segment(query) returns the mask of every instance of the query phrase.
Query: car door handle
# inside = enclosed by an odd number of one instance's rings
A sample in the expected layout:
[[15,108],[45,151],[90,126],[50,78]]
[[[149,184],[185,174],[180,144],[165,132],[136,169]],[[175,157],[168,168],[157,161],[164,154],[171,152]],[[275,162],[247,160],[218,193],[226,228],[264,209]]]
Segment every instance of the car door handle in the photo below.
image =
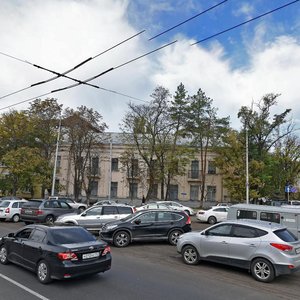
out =
[[256,247],[256,245],[254,244],[249,244],[249,247]]

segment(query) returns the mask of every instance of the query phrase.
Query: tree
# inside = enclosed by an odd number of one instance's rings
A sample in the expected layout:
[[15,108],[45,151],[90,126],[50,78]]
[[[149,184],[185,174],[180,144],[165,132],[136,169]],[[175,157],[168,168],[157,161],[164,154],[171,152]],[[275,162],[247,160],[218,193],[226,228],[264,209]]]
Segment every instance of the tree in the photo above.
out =
[[[91,176],[92,165],[91,167],[93,149],[101,143],[100,136],[99,134],[103,132],[107,126],[102,120],[102,116],[98,112],[84,106],[80,106],[75,110],[69,108],[65,110],[62,122],[63,130],[67,138],[67,142],[70,144],[69,153],[74,166],[74,196],[75,200],[78,200],[82,189],[85,189],[87,197],[87,203],[89,203],[90,192],[91,190],[91,185],[93,181],[93,176]],[[83,181],[87,177],[87,182]]]
[[189,104],[186,109],[186,127],[188,134],[192,141],[191,144],[200,155],[200,172],[201,176],[200,195],[200,202],[202,206],[205,196],[206,180],[207,160],[208,151],[214,151],[215,147],[219,147],[223,137],[228,130],[229,124],[229,117],[225,118],[217,118],[217,109],[213,107],[213,100],[205,95],[205,94],[200,88],[195,96],[190,97]]

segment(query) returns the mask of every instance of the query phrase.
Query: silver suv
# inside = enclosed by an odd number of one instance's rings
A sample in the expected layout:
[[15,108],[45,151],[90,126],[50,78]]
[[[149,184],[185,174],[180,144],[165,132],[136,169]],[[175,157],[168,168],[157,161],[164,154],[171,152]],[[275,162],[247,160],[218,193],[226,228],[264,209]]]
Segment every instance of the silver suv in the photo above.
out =
[[193,265],[202,260],[217,262],[248,269],[256,280],[263,282],[270,282],[277,276],[283,274],[289,274],[300,269],[300,243],[297,238],[291,232],[281,225],[264,221],[248,220],[234,220],[232,221],[226,221],[211,227],[201,232],[196,232],[186,233],[180,236],[177,243],[177,251],[182,255],[183,261],[187,264]]

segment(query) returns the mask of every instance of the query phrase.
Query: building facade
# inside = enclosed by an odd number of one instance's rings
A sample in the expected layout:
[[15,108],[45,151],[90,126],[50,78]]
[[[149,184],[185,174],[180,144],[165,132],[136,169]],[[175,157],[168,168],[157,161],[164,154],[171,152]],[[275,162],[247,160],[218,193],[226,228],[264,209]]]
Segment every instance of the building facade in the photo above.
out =
[[[122,143],[121,134],[115,133],[110,133],[108,138],[104,139],[108,142],[103,142],[95,149],[93,149],[92,162],[93,177],[92,184],[91,200],[92,202],[102,198],[117,199],[140,199],[147,194],[149,178],[146,172],[138,172],[135,170],[145,170],[143,161],[136,154],[132,161],[131,171],[123,165],[121,158],[127,147]],[[196,154],[195,158],[187,165],[185,174],[172,179],[169,191],[169,196],[170,200],[190,201],[199,201],[201,184],[203,179],[201,178],[200,159]],[[73,167],[68,151],[67,146],[61,145],[58,152],[57,161],[56,184],[62,187],[56,194],[72,196],[74,188],[73,184],[74,180]],[[205,201],[210,202],[224,202],[228,201],[226,190],[223,188],[222,177],[218,172],[213,163],[215,154],[209,153],[207,159],[207,166],[205,182]],[[161,187],[158,181],[154,186],[154,191],[152,192],[151,199],[161,199]],[[84,191],[82,191],[82,198],[85,197]]]

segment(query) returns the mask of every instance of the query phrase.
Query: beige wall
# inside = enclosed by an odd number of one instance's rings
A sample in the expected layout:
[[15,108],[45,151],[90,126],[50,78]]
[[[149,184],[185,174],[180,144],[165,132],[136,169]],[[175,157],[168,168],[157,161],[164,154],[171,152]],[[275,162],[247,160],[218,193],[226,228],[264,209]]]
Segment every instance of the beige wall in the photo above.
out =
[[[126,171],[122,168],[120,160],[122,153],[125,149],[124,145],[113,143],[112,145],[106,144],[94,150],[93,155],[98,156],[99,158],[99,163],[100,173],[96,180],[98,183],[97,198],[109,198],[110,182],[117,182],[118,186],[117,197],[125,199],[129,197],[129,180],[127,177]],[[73,196],[73,169],[69,158],[67,149],[61,147],[58,155],[60,158],[60,163],[57,172],[57,179],[59,179],[59,183],[65,187],[59,194]],[[172,180],[171,184],[178,185],[178,200],[191,200],[190,189],[190,185],[200,185],[200,181],[196,179],[191,179],[188,175],[192,165],[187,165],[185,176],[178,176]],[[206,186],[215,186],[216,190],[215,200],[220,202],[224,200],[224,196],[226,196],[226,192],[223,188],[222,181],[222,176],[218,174],[218,169],[216,174],[206,174]],[[141,199],[143,195],[147,195],[147,176],[146,174],[134,179],[138,186],[137,198]],[[111,158],[119,158],[119,171],[111,171]],[[208,161],[213,161],[214,157],[213,153],[208,155]],[[160,198],[160,187],[158,183],[158,198]],[[139,160],[139,165],[143,164],[143,160]],[[200,199],[200,190],[198,200]],[[82,195],[85,196],[83,191]]]

